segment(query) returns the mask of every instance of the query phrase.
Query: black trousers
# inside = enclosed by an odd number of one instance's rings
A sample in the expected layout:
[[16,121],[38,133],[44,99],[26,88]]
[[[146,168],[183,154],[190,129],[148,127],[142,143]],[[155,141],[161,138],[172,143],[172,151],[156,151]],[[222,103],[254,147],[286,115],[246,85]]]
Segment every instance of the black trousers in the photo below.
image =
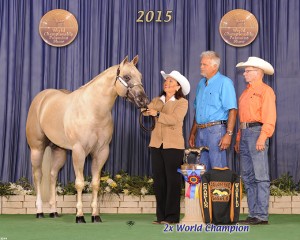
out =
[[153,172],[154,186],[154,190],[156,198],[156,204],[157,202],[156,211],[157,221],[165,221],[178,223],[180,219],[180,197],[182,185],[182,178],[181,174],[176,171],[181,166],[183,162],[184,150],[180,149],[173,149],[153,148],[152,146],[151,151],[152,166]]

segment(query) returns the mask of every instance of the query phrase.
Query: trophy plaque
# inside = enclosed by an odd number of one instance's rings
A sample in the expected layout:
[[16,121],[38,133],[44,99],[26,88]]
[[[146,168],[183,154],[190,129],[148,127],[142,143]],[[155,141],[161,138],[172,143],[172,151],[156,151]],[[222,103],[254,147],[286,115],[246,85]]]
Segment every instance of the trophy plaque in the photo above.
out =
[[61,9],[55,9],[48,12],[44,15],[40,21],[39,28],[39,32],[42,39],[48,44],[52,46],[58,47],[62,47],[67,45],[71,43],[75,38],[77,34],[78,30],[78,24],[76,19],[73,14],[65,10]]
[[248,45],[255,40],[258,33],[258,24],[257,20],[253,14],[248,11],[241,9],[236,9],[229,12],[223,16],[220,22],[219,29],[220,34],[224,41],[230,45],[237,47],[243,47]]

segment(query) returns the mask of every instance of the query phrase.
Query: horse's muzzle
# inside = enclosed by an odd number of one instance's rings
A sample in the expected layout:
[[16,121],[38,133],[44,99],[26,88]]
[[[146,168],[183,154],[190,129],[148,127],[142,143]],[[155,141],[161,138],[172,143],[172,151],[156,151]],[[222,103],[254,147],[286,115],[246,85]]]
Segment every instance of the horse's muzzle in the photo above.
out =
[[147,96],[145,94],[141,94],[137,96],[136,97],[134,100],[134,101],[138,108],[147,108],[148,103],[149,105],[149,100]]

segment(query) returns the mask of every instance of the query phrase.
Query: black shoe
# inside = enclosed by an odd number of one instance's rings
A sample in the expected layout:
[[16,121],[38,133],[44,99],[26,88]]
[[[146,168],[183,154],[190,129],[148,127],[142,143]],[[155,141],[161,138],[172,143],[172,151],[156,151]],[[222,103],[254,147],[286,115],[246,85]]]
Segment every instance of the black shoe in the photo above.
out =
[[162,224],[162,222],[160,221],[153,221],[152,224]]
[[256,218],[255,218],[250,221],[249,222],[250,225],[267,225],[268,223],[268,221],[266,221]]
[[245,223],[245,224],[250,222],[255,219],[257,218],[253,217],[248,217],[244,220],[239,220],[238,223]]

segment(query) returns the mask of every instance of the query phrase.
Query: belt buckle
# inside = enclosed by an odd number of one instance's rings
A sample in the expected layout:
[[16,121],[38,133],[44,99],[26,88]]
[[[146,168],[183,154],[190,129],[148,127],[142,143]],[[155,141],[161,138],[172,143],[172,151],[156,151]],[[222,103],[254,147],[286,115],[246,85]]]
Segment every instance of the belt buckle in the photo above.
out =
[[247,127],[247,123],[245,122],[241,122],[240,125],[240,129],[246,129]]

